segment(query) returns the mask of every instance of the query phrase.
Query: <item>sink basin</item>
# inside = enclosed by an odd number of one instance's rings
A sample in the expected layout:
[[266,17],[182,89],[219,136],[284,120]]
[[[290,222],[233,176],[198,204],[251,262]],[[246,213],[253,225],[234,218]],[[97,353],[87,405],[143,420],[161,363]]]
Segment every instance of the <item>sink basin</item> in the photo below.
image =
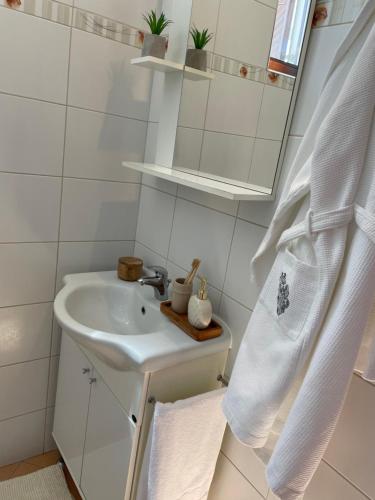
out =
[[69,275],[64,278],[64,287],[56,296],[54,307],[56,318],[63,330],[77,342],[94,353],[102,361],[113,368],[120,371],[135,370],[141,372],[153,372],[192,359],[227,350],[230,346],[231,337],[228,327],[219,318],[215,317],[223,326],[223,334],[218,338],[203,342],[197,342],[188,336],[166,318],[160,311],[160,302],[155,299],[152,287],[140,287],[138,283],[125,282],[118,279],[116,272],[106,272]]

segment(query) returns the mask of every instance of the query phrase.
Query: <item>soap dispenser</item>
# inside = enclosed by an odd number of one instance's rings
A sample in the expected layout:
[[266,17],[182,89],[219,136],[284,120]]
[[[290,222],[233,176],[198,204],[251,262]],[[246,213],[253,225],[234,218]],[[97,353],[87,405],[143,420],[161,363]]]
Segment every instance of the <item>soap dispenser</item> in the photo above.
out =
[[204,329],[208,327],[211,321],[212,317],[212,304],[208,298],[207,289],[207,279],[203,277],[199,277],[200,281],[200,285],[198,295],[194,295],[190,298],[188,306],[188,317],[189,323],[193,326],[198,329]]

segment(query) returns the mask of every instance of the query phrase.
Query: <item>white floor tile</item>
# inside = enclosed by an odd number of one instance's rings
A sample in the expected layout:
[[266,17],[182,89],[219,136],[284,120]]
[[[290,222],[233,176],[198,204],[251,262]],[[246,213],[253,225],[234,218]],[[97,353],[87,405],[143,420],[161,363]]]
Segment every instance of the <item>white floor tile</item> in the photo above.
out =
[[226,500],[230,499],[241,500],[261,500],[263,498],[234,466],[223,454],[220,454],[218,460],[215,473],[208,498],[208,500]]

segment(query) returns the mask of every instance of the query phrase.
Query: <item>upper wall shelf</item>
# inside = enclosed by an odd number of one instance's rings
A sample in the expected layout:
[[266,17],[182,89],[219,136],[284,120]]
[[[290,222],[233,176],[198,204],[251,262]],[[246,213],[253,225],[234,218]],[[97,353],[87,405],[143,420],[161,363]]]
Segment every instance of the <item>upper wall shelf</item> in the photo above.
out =
[[222,182],[173,169],[154,164],[141,163],[125,161],[122,165],[133,170],[189,187],[228,199],[235,200],[269,201],[273,199],[271,192],[267,193],[248,188],[227,184]]
[[202,71],[171,61],[150,56],[145,57],[141,57],[132,59],[131,62],[132,65],[136,65],[147,68],[157,71],[166,73],[175,72],[184,72],[184,77],[190,80],[198,81],[203,80],[211,80],[214,78],[214,74],[210,72],[206,72]]
[[147,57],[143,57],[135,58],[131,59],[131,64],[136,65],[147,68],[157,71],[166,73],[180,71],[184,71],[184,65],[171,61],[150,56],[145,56]]

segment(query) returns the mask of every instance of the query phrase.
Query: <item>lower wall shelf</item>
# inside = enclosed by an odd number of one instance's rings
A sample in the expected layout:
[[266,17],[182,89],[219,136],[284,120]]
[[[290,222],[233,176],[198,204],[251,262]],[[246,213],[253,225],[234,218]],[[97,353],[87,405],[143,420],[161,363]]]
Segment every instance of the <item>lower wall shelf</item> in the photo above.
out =
[[260,187],[257,191],[257,186],[246,188],[230,184],[188,173],[154,164],[141,163],[125,161],[121,164],[127,168],[146,174],[205,192],[211,194],[232,200],[265,201],[269,201],[273,200],[271,191]]

